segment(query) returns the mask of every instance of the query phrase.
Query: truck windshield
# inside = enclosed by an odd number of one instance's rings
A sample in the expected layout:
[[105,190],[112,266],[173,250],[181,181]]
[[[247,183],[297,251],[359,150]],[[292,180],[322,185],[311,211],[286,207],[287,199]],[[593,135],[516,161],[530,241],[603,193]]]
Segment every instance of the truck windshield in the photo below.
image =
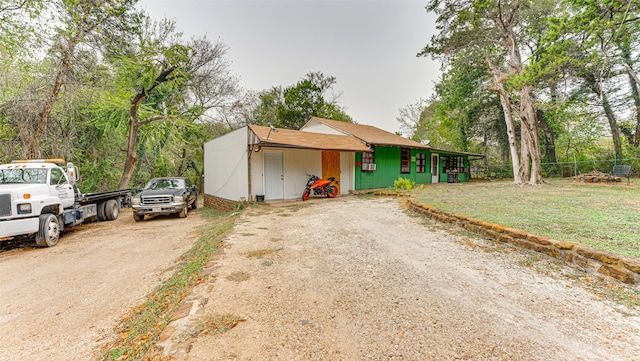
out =
[[151,179],[144,189],[173,189],[184,188],[185,184],[183,179]]
[[46,183],[47,170],[40,168],[23,168],[19,169],[0,169],[0,184],[25,183],[38,183],[42,184]]

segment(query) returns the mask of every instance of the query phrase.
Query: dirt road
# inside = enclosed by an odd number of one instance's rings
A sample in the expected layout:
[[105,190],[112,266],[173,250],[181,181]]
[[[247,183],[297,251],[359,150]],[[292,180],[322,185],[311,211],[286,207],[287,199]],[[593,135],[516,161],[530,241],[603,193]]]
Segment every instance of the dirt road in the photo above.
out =
[[196,228],[204,222],[198,213],[190,212],[186,219],[171,217],[160,217],[140,223],[134,223],[130,210],[123,210],[116,221],[85,224],[78,227],[73,231],[62,235],[57,246],[49,248],[20,248],[0,253],[0,361],[46,360],[51,361],[90,360],[99,346],[115,337],[113,329],[119,319],[128,310],[142,302],[147,294],[171,274],[175,260],[197,240]]
[[345,197],[289,206],[273,206],[248,212],[226,243],[228,248],[218,263],[217,276],[196,289],[191,299],[209,300],[200,313],[191,318],[192,323],[219,319],[221,315],[230,315],[244,320],[228,332],[220,334],[210,331],[196,338],[183,337],[186,333],[174,332],[175,344],[165,350],[176,360],[577,360],[640,360],[640,318],[638,312],[597,299],[566,277],[544,275],[528,265],[531,254],[505,250],[501,251],[479,239],[456,235],[425,225],[423,219],[406,215],[396,199],[366,199]]

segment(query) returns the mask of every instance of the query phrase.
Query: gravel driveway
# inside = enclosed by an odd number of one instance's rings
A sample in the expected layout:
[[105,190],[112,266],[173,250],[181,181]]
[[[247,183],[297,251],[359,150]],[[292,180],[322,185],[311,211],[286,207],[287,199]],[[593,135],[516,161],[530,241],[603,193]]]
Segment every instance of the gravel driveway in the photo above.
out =
[[198,360],[606,360],[640,360],[640,317],[638,312],[597,298],[579,286],[579,282],[552,272],[545,274],[527,265],[533,256],[522,251],[502,250],[481,239],[450,233],[405,212],[401,200],[382,198],[342,197],[290,204],[275,204],[250,208],[226,242],[226,250],[213,268],[216,275],[196,288],[190,298],[206,305],[186,320],[192,324],[221,315],[232,315],[244,320],[226,333],[205,332],[196,338],[177,331],[164,343],[174,344],[166,349],[173,359]]

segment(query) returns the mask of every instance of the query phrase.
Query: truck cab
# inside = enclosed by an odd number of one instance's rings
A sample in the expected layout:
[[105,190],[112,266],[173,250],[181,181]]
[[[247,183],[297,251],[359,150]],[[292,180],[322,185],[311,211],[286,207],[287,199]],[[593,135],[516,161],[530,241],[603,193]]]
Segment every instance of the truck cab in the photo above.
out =
[[36,244],[41,247],[48,247],[56,244],[62,230],[83,223],[87,218],[96,217],[100,220],[115,220],[122,205],[127,204],[130,197],[130,190],[123,190],[82,195],[76,186],[77,172],[72,163],[65,164],[63,159],[15,160],[10,164],[0,165],[0,241],[18,236],[26,236],[35,235]]

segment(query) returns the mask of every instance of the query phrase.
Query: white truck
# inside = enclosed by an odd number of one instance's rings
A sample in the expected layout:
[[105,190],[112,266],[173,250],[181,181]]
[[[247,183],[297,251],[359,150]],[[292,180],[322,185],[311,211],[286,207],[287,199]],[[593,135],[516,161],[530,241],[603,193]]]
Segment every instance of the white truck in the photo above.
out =
[[71,162],[64,165],[64,159],[41,159],[37,160],[19,160],[0,165],[0,241],[24,236],[28,237],[35,236],[35,242],[40,247],[48,247],[56,245],[62,230],[81,224],[90,219],[109,221],[117,219],[121,207],[130,205],[131,197],[131,190],[122,190],[85,194],[80,193],[77,187],[78,172]]

